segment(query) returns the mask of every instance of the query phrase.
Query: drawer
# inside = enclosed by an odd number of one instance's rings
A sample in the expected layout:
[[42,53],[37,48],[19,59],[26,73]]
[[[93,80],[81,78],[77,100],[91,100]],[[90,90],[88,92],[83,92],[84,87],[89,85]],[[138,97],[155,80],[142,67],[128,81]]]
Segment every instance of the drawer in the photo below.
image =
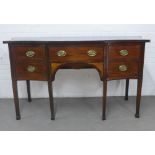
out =
[[123,43],[116,43],[109,46],[109,51],[108,53],[109,59],[123,59],[121,58],[126,59],[132,58],[135,59],[140,59],[141,49],[142,49],[140,44],[134,43],[135,44]]
[[17,63],[15,67],[16,75],[17,79],[20,80],[46,80],[47,78],[47,69],[45,64],[43,63],[23,63],[25,64],[18,63],[18,65]]
[[127,77],[133,78],[138,76],[139,68],[139,63],[137,62],[112,62],[108,64],[108,77],[111,78],[129,78]]
[[103,62],[103,48],[101,47],[96,47],[92,46],[88,47],[84,46],[82,47],[57,47],[49,48],[51,61],[54,62]]
[[19,62],[19,61],[24,60],[41,60],[45,59],[45,50],[43,45],[23,45],[25,46],[19,45],[14,45],[16,46],[12,46],[12,51],[13,59]]

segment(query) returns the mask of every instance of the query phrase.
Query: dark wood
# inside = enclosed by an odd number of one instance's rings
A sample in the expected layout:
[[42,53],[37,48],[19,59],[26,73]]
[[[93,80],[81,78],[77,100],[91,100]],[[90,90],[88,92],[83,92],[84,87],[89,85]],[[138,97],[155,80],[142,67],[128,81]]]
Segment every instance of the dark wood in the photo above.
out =
[[104,80],[103,83],[103,102],[102,115],[102,120],[106,120],[106,107],[107,93],[107,80]]
[[12,85],[14,98],[14,102],[16,115],[16,120],[20,120],[21,118],[19,105],[18,90],[17,86],[17,82],[15,79],[16,74],[15,76],[14,62],[12,58],[13,58],[11,51],[11,46],[12,45],[8,44],[9,50],[10,64],[11,71]]
[[[121,62],[109,62],[108,65],[108,77],[120,78],[123,77],[123,78],[127,78],[131,76],[136,77],[138,77],[138,70],[139,72],[138,66],[139,66],[137,62],[133,62],[121,61],[123,62],[119,61]],[[126,65],[127,67],[127,71],[120,71],[119,68],[120,65]]]
[[52,82],[50,81],[48,81],[48,85],[49,97],[50,102],[51,116],[51,120],[55,120],[55,115],[54,108],[53,95]]
[[[98,72],[100,76],[101,81],[103,81],[103,98],[102,119],[105,120],[106,118],[106,113],[107,81],[111,80],[115,80],[126,79],[125,100],[128,100],[129,79],[137,79],[138,81],[137,89],[136,112],[135,116],[139,117],[140,104],[142,84],[143,70],[144,61],[145,43],[150,41],[143,39],[122,39],[97,37],[77,37],[73,38],[69,37],[65,38],[61,37],[54,38],[44,38],[35,40],[34,38],[29,39],[5,41],[3,43],[9,43],[9,50],[11,71],[12,83],[14,96],[14,100],[16,113],[16,118],[20,119],[19,101],[18,96],[17,84],[17,80],[27,80],[27,85],[28,101],[31,101],[30,80],[48,81],[49,101],[50,101],[51,119],[54,120],[55,118],[55,112],[54,107],[53,96],[52,81],[54,81],[56,72],[60,69],[76,69],[95,68]],[[67,53],[67,55],[63,57],[59,57],[56,53],[60,50],[65,50]],[[87,52],[92,49],[95,50],[97,54],[94,57],[88,56]],[[26,52],[30,50],[35,51],[35,55],[32,57],[27,57]],[[120,50],[128,50],[128,55],[124,56],[120,56]],[[127,65],[127,71],[120,71],[119,68],[120,65]],[[35,71],[31,72],[27,70],[28,66],[35,66]]]
[[[91,45],[85,45],[81,46],[72,46],[66,47],[68,46],[57,47],[53,47],[49,48],[50,56],[52,62],[56,63],[77,62],[102,62],[103,60],[103,47],[97,47],[101,45],[97,45],[93,46]],[[61,50],[65,50],[67,54],[66,55],[65,57],[59,57],[57,54],[58,50],[59,51]],[[97,56],[93,57],[88,56],[87,52],[92,49],[96,51],[96,55]]]
[[28,98],[28,102],[31,102],[32,101],[31,96],[30,81],[31,80],[26,80],[27,90]]
[[51,83],[52,79],[52,71],[53,69],[51,67],[51,63],[49,49],[47,45],[45,45],[45,48],[46,62],[47,69],[48,73],[47,71],[48,81],[48,90],[49,94],[50,108],[51,116],[51,120],[55,120],[55,110],[53,98],[53,92],[52,81]]
[[[135,117],[138,118],[140,117],[140,107],[141,101],[140,103],[141,99],[141,93],[142,89],[143,75],[144,60],[144,52],[141,52],[141,63],[139,65],[139,76],[137,80],[137,90],[136,105],[136,110]],[[143,43],[141,47],[141,50],[144,51],[145,51],[145,44]]]
[[18,81],[14,80],[12,82],[13,92],[14,96],[14,100],[16,115],[16,119],[19,120],[21,119],[20,111],[19,106],[19,102],[18,93],[17,82]]
[[128,100],[128,96],[129,86],[129,79],[126,79],[126,83],[125,94],[125,100]]
[[[123,59],[127,60],[125,59],[129,60],[136,59],[140,60],[139,59],[141,51],[141,44],[137,43],[114,43],[109,46],[109,50],[108,55],[109,53],[109,59],[111,60],[115,59],[114,60],[118,59],[122,60],[121,59],[125,60]],[[123,49],[123,50],[127,50],[128,51],[128,55],[126,56],[121,56],[119,52]]]
[[138,118],[140,117],[140,112],[139,114],[140,108],[140,103],[141,97],[142,83],[142,78],[139,78],[137,82],[137,91],[136,104],[136,112],[135,117]]
[[[13,59],[17,62],[20,62],[28,60],[33,61],[40,60],[44,60],[45,58],[45,53],[44,46],[41,44],[34,45],[30,44],[26,45],[13,45],[12,48]],[[32,57],[27,57],[26,54],[27,51],[34,51],[35,53],[36,54]]]
[[71,45],[72,44],[76,42],[77,43],[96,43],[94,44],[99,43],[130,43],[128,42],[136,43],[140,43],[149,42],[151,41],[147,39],[143,39],[140,37],[125,37],[127,36],[118,37],[108,36],[110,37],[98,36],[91,36],[93,37],[87,36],[76,37],[78,36],[74,37],[40,37],[42,38],[36,37],[29,37],[31,38],[26,37],[14,38],[11,40],[7,41],[3,41],[3,43],[24,44],[32,44],[44,43],[49,44],[53,43],[54,44],[58,43],[58,45],[65,43],[65,44],[67,43]]
[[[40,63],[28,62],[30,63],[25,62],[23,63],[18,63],[15,65],[16,77],[17,80],[47,80],[47,73],[46,64],[41,62]],[[34,66],[36,68],[34,72],[28,72],[27,68],[29,67],[27,66]]]

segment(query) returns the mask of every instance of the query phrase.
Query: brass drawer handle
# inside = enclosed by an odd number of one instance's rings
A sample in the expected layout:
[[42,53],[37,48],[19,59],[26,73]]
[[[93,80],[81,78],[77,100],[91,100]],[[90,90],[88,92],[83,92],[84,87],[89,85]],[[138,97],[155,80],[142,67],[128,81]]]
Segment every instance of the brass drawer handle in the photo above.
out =
[[119,68],[120,71],[123,72],[127,71],[128,69],[129,68],[125,65],[120,65]]
[[62,57],[66,56],[67,55],[66,51],[62,50],[61,50],[57,52],[57,56]]
[[36,68],[37,67],[33,66],[29,65],[27,68],[27,71],[33,73],[31,72],[35,72]]
[[94,50],[90,50],[87,52],[88,56],[92,57],[96,56],[96,51]]
[[119,54],[122,56],[127,56],[128,54],[128,50],[122,50],[118,52],[120,53]]
[[35,52],[33,51],[28,51],[25,53],[27,57],[33,57],[35,54]]

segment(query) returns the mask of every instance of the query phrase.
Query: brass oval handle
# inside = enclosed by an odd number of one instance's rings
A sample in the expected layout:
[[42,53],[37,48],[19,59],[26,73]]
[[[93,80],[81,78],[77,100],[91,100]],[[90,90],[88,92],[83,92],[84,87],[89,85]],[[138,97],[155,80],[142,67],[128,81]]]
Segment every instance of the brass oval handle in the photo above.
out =
[[129,68],[125,65],[120,65],[119,68],[120,71],[123,72],[127,71],[128,69]]
[[27,71],[32,73],[33,72],[37,69],[35,68],[37,67],[29,65],[27,68]]
[[88,56],[93,57],[97,55],[95,54],[97,54],[95,50],[90,50],[87,52]]
[[67,52],[63,50],[61,50],[57,52],[57,56],[62,57],[66,56],[67,54]]
[[121,54],[119,55],[123,56],[127,56],[128,54],[128,50],[122,50],[118,52]]
[[33,57],[35,54],[35,52],[33,51],[28,51],[25,53],[27,57]]

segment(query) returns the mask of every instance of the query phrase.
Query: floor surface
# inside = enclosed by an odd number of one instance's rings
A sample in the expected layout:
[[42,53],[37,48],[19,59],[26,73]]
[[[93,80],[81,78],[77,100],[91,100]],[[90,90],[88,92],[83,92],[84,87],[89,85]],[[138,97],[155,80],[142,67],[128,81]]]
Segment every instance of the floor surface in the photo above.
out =
[[31,103],[27,103],[27,99],[20,99],[21,116],[21,120],[16,121],[14,110],[14,104],[12,99],[0,99],[0,130],[3,131],[48,131],[123,131],[132,130],[130,131],[140,130],[144,131],[145,130],[155,130],[155,97],[142,97],[141,106],[141,117],[138,119],[134,117],[135,111],[135,105],[136,97],[129,97],[129,101],[125,101],[123,97],[108,97],[107,104],[107,120],[103,121],[101,120],[102,102],[101,98],[58,98],[54,99],[56,107],[56,120],[54,121],[50,120],[50,112],[49,103],[48,99],[33,99]]

